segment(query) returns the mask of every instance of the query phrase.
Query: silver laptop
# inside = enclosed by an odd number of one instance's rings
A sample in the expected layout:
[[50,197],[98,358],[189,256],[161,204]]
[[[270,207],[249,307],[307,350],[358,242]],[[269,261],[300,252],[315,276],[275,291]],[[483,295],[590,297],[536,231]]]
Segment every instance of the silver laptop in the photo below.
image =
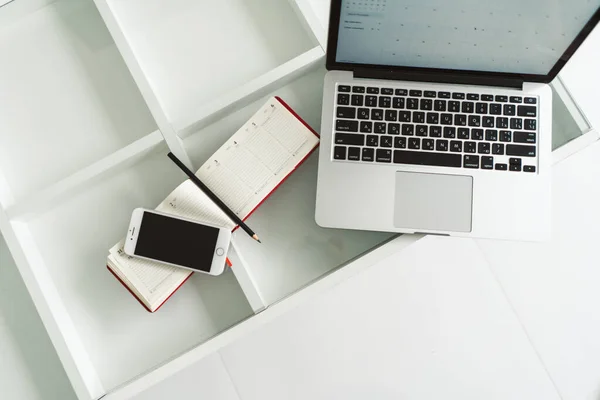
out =
[[523,240],[546,240],[550,235],[551,187],[552,93],[548,84],[558,73],[600,19],[600,0],[511,0],[501,1],[479,0],[430,1],[412,0],[332,0],[324,96],[316,210],[316,221],[322,227]]

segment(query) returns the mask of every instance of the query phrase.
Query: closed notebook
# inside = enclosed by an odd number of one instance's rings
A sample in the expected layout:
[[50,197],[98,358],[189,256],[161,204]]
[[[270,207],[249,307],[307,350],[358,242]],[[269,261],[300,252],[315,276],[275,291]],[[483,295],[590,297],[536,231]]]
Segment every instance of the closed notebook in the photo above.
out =
[[[278,97],[273,97],[217,151],[202,166],[196,174],[225,204],[244,220],[312,153],[319,143],[318,134]],[[191,271],[154,262],[130,257],[124,253],[122,240],[110,249],[107,264],[108,268],[148,311],[155,312],[192,275]],[[160,211],[206,223],[229,227],[233,230],[237,226],[211,200],[190,181],[186,180],[171,193],[156,209]]]

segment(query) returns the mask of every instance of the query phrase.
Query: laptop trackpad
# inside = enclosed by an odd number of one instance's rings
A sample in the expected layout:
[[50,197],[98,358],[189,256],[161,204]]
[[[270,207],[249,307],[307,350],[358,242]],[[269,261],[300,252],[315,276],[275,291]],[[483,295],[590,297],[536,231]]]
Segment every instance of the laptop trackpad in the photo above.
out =
[[417,232],[425,230],[465,232],[471,232],[472,226],[472,204],[473,178],[469,176],[463,176],[402,172],[396,172],[394,224],[397,228],[413,229]]

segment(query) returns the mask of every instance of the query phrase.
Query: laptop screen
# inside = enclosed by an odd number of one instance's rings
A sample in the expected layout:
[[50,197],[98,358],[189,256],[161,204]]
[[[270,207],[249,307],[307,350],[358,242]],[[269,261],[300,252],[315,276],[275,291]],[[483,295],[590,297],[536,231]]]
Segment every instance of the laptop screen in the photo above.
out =
[[336,61],[340,63],[447,69],[543,75],[548,74],[600,6],[600,0],[374,0],[342,0]]

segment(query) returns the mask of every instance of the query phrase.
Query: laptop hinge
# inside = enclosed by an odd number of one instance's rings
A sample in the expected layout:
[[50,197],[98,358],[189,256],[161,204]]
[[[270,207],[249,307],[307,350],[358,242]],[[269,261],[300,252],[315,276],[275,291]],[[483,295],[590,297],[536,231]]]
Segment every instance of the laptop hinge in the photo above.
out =
[[356,69],[354,72],[354,78],[379,79],[398,80],[424,82],[457,84],[514,88],[523,90],[524,80],[514,78],[498,77],[494,77],[472,74],[457,74],[449,72],[440,73],[434,72],[409,72],[389,70],[367,69]]

